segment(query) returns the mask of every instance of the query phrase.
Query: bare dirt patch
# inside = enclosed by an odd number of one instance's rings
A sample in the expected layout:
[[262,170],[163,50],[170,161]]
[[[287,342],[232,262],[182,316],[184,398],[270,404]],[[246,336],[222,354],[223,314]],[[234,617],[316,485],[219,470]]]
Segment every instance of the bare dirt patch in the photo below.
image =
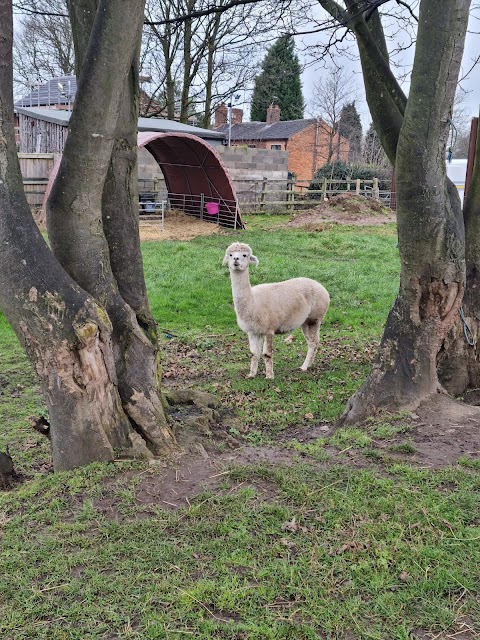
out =
[[229,468],[232,464],[246,465],[256,463],[263,459],[275,461],[279,456],[283,462],[288,457],[275,449],[262,448],[254,450],[248,447],[242,447],[235,451],[224,453],[220,452],[201,458],[191,456],[181,457],[176,465],[168,468],[159,474],[157,469],[150,475],[145,476],[136,489],[136,498],[137,504],[142,505],[147,513],[150,508],[159,506],[167,510],[176,510],[180,508],[189,508],[197,496],[203,492],[215,490],[219,494],[230,494],[240,489],[253,488],[257,495],[257,499],[264,501],[271,500],[279,494],[279,490],[276,485],[252,474],[248,481],[241,482],[232,480]]
[[420,406],[415,415],[419,417],[415,421],[411,436],[417,451],[415,458],[434,468],[443,467],[456,462],[458,458],[464,456],[476,460],[480,459],[480,407],[470,405],[456,401],[446,395],[440,394]]
[[301,228],[311,231],[322,231],[334,225],[362,225],[367,226],[391,223],[397,221],[394,212],[384,206],[380,201],[373,198],[347,193],[332,197],[313,208],[297,214],[285,226],[291,228]]
[[161,218],[159,215],[157,219],[144,219],[140,218],[140,241],[178,240],[187,241],[199,236],[205,236],[223,233],[223,229],[218,225],[210,222],[203,221],[194,217],[186,215],[180,212],[170,211],[165,214],[164,227],[162,231]]

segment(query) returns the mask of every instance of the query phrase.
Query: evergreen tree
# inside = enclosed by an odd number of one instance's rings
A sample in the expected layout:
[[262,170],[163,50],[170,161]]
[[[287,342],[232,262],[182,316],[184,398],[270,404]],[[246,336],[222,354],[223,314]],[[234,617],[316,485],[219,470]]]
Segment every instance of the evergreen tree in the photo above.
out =
[[349,162],[360,162],[362,150],[362,127],[360,118],[354,101],[351,102],[345,104],[342,108],[339,123],[339,133],[349,141]]
[[273,102],[279,105],[281,110],[281,120],[303,119],[304,104],[300,77],[301,71],[298,57],[295,53],[295,47],[293,39],[282,36],[270,47],[262,64],[262,72],[256,77],[251,106],[251,121],[266,121],[267,108]]

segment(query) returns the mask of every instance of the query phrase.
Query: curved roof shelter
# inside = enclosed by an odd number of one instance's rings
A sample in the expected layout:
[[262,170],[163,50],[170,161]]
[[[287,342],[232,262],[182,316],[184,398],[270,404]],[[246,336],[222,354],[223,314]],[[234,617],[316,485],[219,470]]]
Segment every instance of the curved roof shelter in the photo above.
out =
[[154,157],[161,169],[165,179],[171,207],[202,219],[232,228],[243,228],[234,186],[222,160],[213,147],[194,135],[183,133],[138,132],[138,146],[146,148]]
[[[235,189],[224,163],[214,148],[197,136],[188,133],[144,131],[138,133],[138,146],[146,148],[154,157],[161,169],[165,179],[170,207],[209,222],[232,228],[243,228]],[[60,158],[58,158],[51,173],[43,202],[43,217],[48,196],[59,168]]]

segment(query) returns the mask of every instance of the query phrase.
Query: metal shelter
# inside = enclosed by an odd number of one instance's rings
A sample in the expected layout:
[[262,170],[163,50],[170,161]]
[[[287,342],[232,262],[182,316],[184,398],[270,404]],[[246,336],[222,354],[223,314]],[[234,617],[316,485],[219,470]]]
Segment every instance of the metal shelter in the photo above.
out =
[[182,133],[138,132],[138,146],[146,148],[152,155],[160,167],[164,176],[168,194],[168,203],[171,208],[182,211],[189,215],[230,228],[243,228],[235,189],[222,160],[213,147],[194,135]]
[[[168,194],[167,206],[172,209],[179,210],[203,220],[231,228],[243,228],[235,189],[222,160],[213,147],[197,136],[187,133],[178,133],[143,131],[138,133],[138,146],[146,148],[153,156],[160,167],[164,176]],[[59,156],[50,175],[43,202],[43,218],[48,197],[59,168],[61,157]]]

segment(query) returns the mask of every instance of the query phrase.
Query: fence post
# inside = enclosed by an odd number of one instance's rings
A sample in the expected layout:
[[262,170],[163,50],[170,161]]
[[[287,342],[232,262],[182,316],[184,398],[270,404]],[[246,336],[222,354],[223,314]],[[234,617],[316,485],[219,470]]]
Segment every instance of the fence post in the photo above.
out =
[[326,198],[327,192],[327,178],[325,177],[323,177],[322,182],[321,195],[321,199],[323,202]]
[[267,178],[263,176],[262,184],[262,188],[260,198],[260,209],[263,213],[265,209],[266,190],[267,182]]
[[356,191],[355,189],[356,195],[360,195],[360,179],[356,179]]
[[373,178],[373,196],[378,199],[379,199],[379,187],[378,178]]
[[201,193],[200,198],[200,220],[203,220],[204,214],[205,197],[204,193]]
[[293,210],[294,208],[294,181],[288,179],[287,184],[287,210]]

